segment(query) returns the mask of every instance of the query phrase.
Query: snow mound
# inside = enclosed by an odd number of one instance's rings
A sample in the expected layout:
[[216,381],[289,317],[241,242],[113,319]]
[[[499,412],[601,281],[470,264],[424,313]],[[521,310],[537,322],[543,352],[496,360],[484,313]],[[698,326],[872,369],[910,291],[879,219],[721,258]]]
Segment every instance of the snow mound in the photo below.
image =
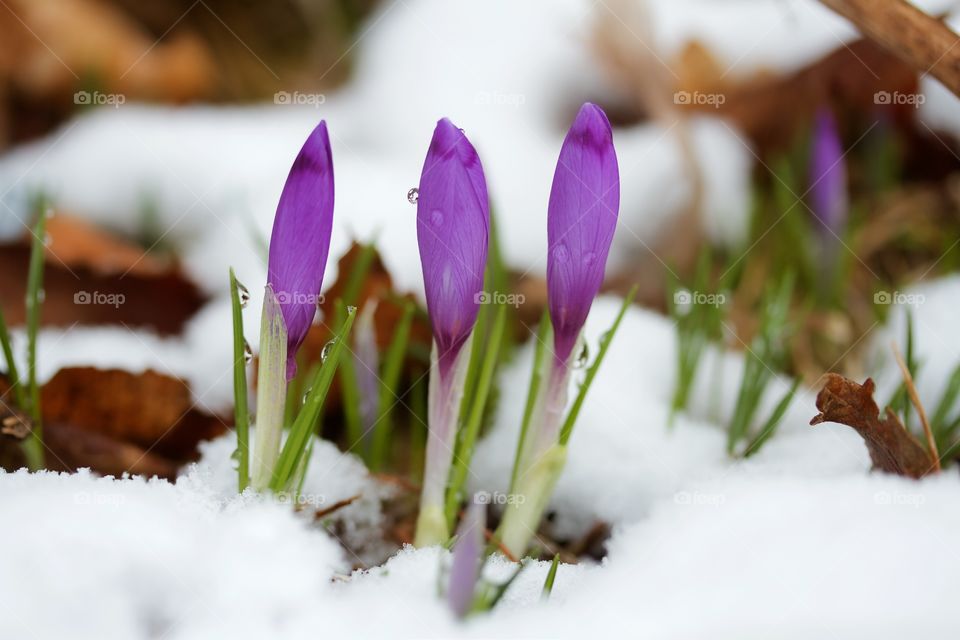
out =
[[339,545],[322,532],[309,529],[284,505],[235,498],[224,501],[198,482],[169,483],[157,480],[98,478],[85,471],[71,475],[48,472],[32,474],[22,471],[11,474],[0,471],[0,510],[7,525],[4,535],[7,552],[0,581],[0,637],[83,638],[216,637],[224,621],[237,616],[238,607],[249,624],[267,629],[297,606],[289,596],[314,600],[326,591],[331,573],[346,567]]

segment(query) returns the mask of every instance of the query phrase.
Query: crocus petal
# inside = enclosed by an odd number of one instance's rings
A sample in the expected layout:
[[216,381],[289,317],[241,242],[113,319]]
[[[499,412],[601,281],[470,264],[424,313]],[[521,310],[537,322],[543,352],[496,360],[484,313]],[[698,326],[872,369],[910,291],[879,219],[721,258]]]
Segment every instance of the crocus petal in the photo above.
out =
[[828,109],[822,108],[818,111],[815,119],[810,157],[810,191],[812,211],[821,223],[821,231],[831,236],[835,234],[839,235],[845,225],[848,205],[847,196],[847,178],[842,146],[835,119]]
[[489,211],[486,184],[479,156],[463,132],[446,118],[437,123],[420,178],[417,217],[417,232],[428,310],[439,355],[441,372],[446,371],[473,328],[477,317],[479,300],[482,293],[488,245]]
[[469,507],[458,529],[458,536],[453,552],[453,558],[450,573],[450,580],[447,595],[449,604],[458,617],[464,617],[469,611],[473,602],[476,585],[479,576],[483,554],[483,535],[485,527],[485,506],[475,499]]
[[305,338],[314,318],[329,250],[334,206],[334,182],[332,158],[326,123],[322,120],[307,139],[292,166],[279,201],[270,241],[268,267],[268,282],[276,293],[286,325],[288,336],[286,375],[289,381],[296,372],[296,353]]
[[603,111],[595,105],[586,102],[580,110],[563,143],[554,177],[548,208],[548,260],[547,273],[549,310],[554,329],[555,358],[563,363],[568,359],[603,279],[605,266],[618,217],[620,192],[618,164],[613,144],[611,126]]

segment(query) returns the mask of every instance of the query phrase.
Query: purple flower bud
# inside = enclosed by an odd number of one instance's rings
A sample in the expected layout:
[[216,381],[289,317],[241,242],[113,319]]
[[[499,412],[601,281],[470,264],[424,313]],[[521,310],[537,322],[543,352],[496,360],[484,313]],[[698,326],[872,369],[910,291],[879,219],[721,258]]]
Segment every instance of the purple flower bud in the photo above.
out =
[[563,143],[554,177],[548,208],[548,259],[547,274],[549,310],[555,334],[555,360],[566,363],[578,338],[592,303],[602,283],[605,266],[617,221],[620,195],[618,165],[609,122],[603,111],[595,105],[587,103],[582,106]]
[[463,617],[469,612],[473,602],[477,581],[481,571],[484,549],[484,532],[486,524],[485,506],[474,499],[458,527],[457,540],[454,547],[450,578],[447,594],[449,604],[458,617]]
[[334,182],[332,158],[326,123],[321,121],[307,139],[292,166],[282,192],[274,221],[269,249],[268,282],[276,293],[288,334],[286,373],[287,380],[292,379],[296,372],[295,356],[313,321],[329,251],[334,207]]
[[832,237],[841,234],[845,226],[848,209],[846,168],[844,160],[844,154],[835,119],[829,109],[821,107],[816,114],[813,131],[809,171],[811,206],[813,212],[821,224],[820,230],[825,236]]
[[417,232],[428,310],[437,347],[441,375],[446,375],[465,341],[472,331],[478,312],[478,298],[482,293],[488,245],[489,213],[487,191],[481,162],[474,148],[460,129],[445,118],[437,123],[427,154],[421,175],[417,205]]

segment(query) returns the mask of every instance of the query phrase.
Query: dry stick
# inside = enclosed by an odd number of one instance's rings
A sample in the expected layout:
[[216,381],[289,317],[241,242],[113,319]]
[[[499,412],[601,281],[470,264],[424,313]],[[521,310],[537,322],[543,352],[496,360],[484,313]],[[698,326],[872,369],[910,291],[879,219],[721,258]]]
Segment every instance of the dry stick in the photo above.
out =
[[879,44],[923,74],[929,74],[936,78],[956,95],[960,97],[960,45],[960,37],[942,22],[903,0],[821,0],[822,4],[848,19],[865,35]]
[[920,418],[924,431],[930,455],[933,461],[933,470],[938,473],[941,471],[938,449],[923,406],[921,402],[908,367],[902,357],[896,344],[892,343],[892,348],[903,377],[906,389],[915,408]]

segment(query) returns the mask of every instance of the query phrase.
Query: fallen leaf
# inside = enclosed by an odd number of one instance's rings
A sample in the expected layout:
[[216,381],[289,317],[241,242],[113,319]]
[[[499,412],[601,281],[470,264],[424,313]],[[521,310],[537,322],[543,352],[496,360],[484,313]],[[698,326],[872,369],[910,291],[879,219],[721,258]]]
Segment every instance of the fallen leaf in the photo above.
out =
[[885,472],[915,478],[923,477],[934,470],[934,463],[930,455],[920,443],[902,424],[892,410],[887,408],[883,420],[873,397],[875,384],[869,378],[861,385],[840,375],[831,373],[826,375],[826,383],[816,398],[816,406],[821,412],[811,420],[810,425],[816,425],[825,422],[833,422],[849,426],[856,430],[864,440],[875,468]]
[[195,458],[198,442],[219,436],[228,429],[222,420],[197,408],[188,385],[185,381],[149,370],[139,373],[116,369],[106,370],[89,367],[62,368],[43,387],[41,395],[42,414],[45,422],[64,424],[91,433],[96,433],[120,442],[131,444],[171,460],[182,462]]
[[[176,335],[205,302],[206,298],[173,260],[156,257],[134,243],[62,212],[48,219],[48,246],[45,253],[44,282],[45,297],[40,321],[46,326],[101,325],[106,324],[150,328],[162,335]],[[0,245],[0,302],[10,326],[23,325],[25,291],[30,251],[30,235],[25,233],[21,240]]]

